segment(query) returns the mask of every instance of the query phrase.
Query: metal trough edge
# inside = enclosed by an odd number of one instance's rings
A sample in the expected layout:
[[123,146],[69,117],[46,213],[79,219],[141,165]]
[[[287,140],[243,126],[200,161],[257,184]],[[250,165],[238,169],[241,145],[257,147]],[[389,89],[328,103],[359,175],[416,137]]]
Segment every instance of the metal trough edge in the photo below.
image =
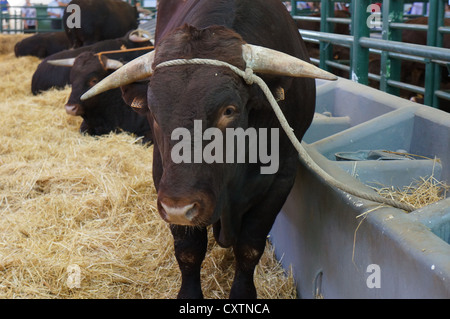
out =
[[[438,202],[408,214],[398,209],[387,207],[349,195],[328,185],[300,162],[295,184],[274,224],[269,238],[274,247],[276,255],[286,270],[292,269],[297,288],[299,298],[450,298],[450,205],[450,198]],[[399,141],[384,141],[371,143],[373,134],[383,134],[399,125],[403,126],[401,139],[412,153],[439,157],[442,164],[437,171],[427,162],[427,166],[440,173],[442,180],[449,182],[450,144],[450,114],[405,100],[341,78],[334,82],[318,81],[316,112],[321,113],[327,112],[341,118],[350,115],[350,128],[341,120],[335,122],[343,127],[342,131],[326,122],[316,121],[326,129],[331,128],[328,135],[316,127],[310,143],[305,145],[313,159],[331,175],[348,185],[371,192],[371,188],[350,175],[331,158],[335,151],[355,151],[369,143],[368,149],[386,145],[390,147],[403,146]],[[416,163],[404,170],[408,173],[420,165]],[[386,165],[395,169],[395,162]],[[370,164],[363,169],[370,170]]]
[[[273,227],[270,236],[277,257],[286,269],[292,268],[300,298],[314,298],[320,295],[326,298],[450,298],[450,245],[434,234],[414,215],[409,215],[402,211],[391,207],[382,207],[372,202],[353,197],[326,184],[313,172],[300,164],[295,185]],[[363,189],[372,190],[346,173],[328,160],[310,146],[309,151],[314,160],[330,174],[342,181]],[[379,268],[379,287],[370,287],[376,274],[370,270],[373,265]],[[321,274],[321,287],[315,287],[317,274]],[[364,213],[364,217],[356,218]]]

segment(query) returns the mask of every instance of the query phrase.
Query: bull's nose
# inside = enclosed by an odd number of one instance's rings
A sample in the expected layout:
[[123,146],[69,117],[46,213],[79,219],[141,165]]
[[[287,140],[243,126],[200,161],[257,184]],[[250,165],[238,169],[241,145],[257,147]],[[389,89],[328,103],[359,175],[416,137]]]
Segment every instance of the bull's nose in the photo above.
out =
[[174,206],[174,204],[165,203],[162,201],[160,201],[161,206],[160,213],[163,219],[172,224],[185,225],[195,225],[194,220],[199,214],[199,203],[192,203],[187,205],[179,206]]
[[78,116],[83,114],[82,108],[80,104],[69,104],[69,103],[65,105],[65,109],[67,114],[75,116]]

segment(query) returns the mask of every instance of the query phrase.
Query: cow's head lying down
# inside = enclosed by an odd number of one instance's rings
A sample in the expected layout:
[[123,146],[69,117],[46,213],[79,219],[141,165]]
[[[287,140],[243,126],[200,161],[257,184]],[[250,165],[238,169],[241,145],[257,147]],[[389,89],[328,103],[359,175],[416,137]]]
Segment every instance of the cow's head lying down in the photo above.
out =
[[121,97],[121,90],[118,88],[101,94],[85,101],[80,100],[81,95],[83,94],[115,70],[123,66],[123,63],[117,60],[108,58],[103,55],[98,55],[92,52],[83,52],[75,58],[49,61],[52,65],[71,67],[70,78],[70,83],[72,86],[72,90],[65,107],[67,113],[74,116],[81,116],[83,121],[80,127],[80,131],[91,135],[98,135],[105,134],[116,131],[126,131],[144,137],[144,142],[151,142],[152,138],[148,121],[146,117],[135,112],[129,107]]

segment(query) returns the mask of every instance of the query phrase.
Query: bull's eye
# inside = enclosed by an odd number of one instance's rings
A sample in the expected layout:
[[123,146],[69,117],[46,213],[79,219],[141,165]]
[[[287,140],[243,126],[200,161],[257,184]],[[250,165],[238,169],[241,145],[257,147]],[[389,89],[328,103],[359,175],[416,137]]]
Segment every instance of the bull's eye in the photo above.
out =
[[220,115],[217,122],[218,127],[224,129],[235,119],[238,112],[236,107],[233,105],[228,105],[224,107],[223,107],[219,113]]
[[235,107],[230,105],[231,106],[228,106],[224,109],[223,114],[225,116],[230,117],[234,115],[236,111],[236,108]]
[[92,87],[98,83],[99,82],[98,78],[94,77],[90,79],[88,83],[90,87]]

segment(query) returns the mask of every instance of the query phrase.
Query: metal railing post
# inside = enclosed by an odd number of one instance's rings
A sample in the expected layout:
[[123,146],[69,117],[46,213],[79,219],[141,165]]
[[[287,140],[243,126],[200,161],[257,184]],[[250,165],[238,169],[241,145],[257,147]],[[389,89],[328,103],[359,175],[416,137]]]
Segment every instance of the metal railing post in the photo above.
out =
[[291,0],[291,15],[293,16],[297,15],[297,1],[295,0]]
[[[436,46],[436,35],[438,27],[437,21],[438,13],[438,1],[442,0],[430,0],[429,3],[428,21],[427,42],[427,46]],[[425,63],[425,87],[424,104],[431,106],[433,105],[434,95],[434,90],[435,70],[435,66],[430,60]]]
[[[327,21],[327,17],[334,17],[334,7],[333,3],[329,0],[321,0],[321,16],[320,31],[322,32],[333,33],[333,24]],[[332,60],[333,56],[333,46],[332,43],[320,41],[320,63],[319,67],[330,72],[330,68],[327,63],[328,60]]]
[[351,26],[354,39],[351,51],[351,80],[367,85],[368,83],[369,49],[361,46],[359,40],[363,37],[370,37],[370,31],[367,25],[367,20],[369,16],[367,12],[367,9],[371,2],[370,0],[352,0],[351,6],[352,10],[352,24]]
[[[382,39],[385,40],[402,41],[402,30],[390,28],[390,22],[403,22],[404,0],[384,0],[382,6]],[[388,80],[400,81],[401,75],[401,60],[390,58],[388,51],[382,51],[381,57],[380,90],[395,95],[399,95],[399,89],[388,85]]]
[[[435,24],[434,41],[434,46],[439,47],[443,47],[443,34],[439,31],[439,27],[444,26],[445,8],[445,0],[436,0],[437,2],[432,9],[436,9],[435,16],[436,14],[434,24]],[[432,98],[430,105],[436,108],[439,108],[439,99],[435,93],[436,91],[440,89],[441,77],[441,66],[437,64],[433,64],[430,68],[433,68],[433,72],[432,74],[433,78],[431,86]],[[431,26],[429,22],[429,28],[428,32],[430,32]],[[430,2],[430,16],[432,7]],[[427,36],[433,36],[432,34],[428,33]]]

